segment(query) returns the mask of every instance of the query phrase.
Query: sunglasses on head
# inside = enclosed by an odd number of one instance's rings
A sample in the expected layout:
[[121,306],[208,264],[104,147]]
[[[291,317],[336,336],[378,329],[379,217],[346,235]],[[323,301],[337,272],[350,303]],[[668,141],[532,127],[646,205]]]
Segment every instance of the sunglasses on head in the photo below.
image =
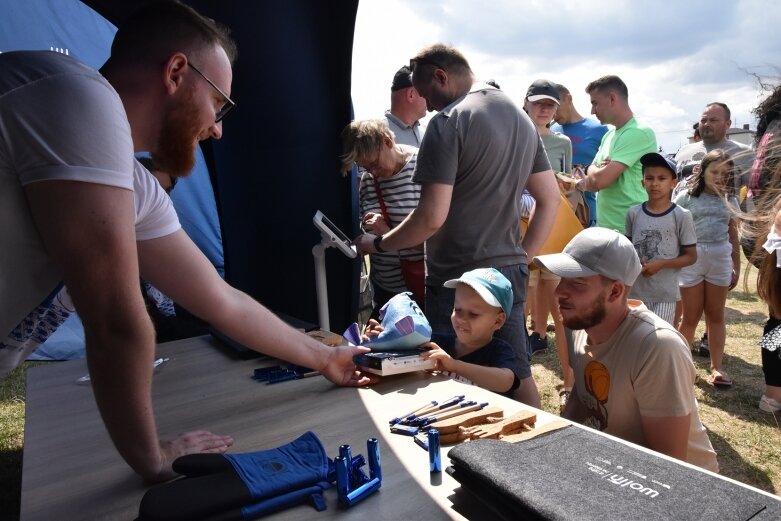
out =
[[443,66],[432,60],[425,58],[414,58],[410,59],[409,66],[411,73],[414,73],[416,69],[419,65],[430,65],[443,70],[447,70]]

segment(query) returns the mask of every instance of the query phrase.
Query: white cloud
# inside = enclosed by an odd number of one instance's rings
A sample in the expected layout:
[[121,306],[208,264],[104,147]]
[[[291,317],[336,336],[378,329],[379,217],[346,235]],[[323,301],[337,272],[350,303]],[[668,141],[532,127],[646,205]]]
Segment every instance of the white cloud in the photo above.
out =
[[755,123],[750,111],[761,98],[758,83],[750,73],[779,77],[778,53],[781,48],[781,33],[776,26],[781,16],[781,3],[765,0],[740,0],[733,2],[705,0],[594,0],[586,1],[572,0],[543,1],[495,0],[486,3],[467,0],[360,0],[357,17],[353,61],[353,99],[357,118],[380,117],[389,104],[389,88],[394,72],[422,47],[438,40],[453,44],[465,54],[478,78],[494,78],[516,103],[521,104],[527,87],[534,79],[543,77],[565,84],[573,93],[577,108],[585,115],[589,110],[588,96],[582,91],[588,82],[605,74],[617,74],[628,84],[633,111],[657,132],[659,143],[670,153],[683,144],[706,103],[715,100],[726,102],[733,111],[733,124]]

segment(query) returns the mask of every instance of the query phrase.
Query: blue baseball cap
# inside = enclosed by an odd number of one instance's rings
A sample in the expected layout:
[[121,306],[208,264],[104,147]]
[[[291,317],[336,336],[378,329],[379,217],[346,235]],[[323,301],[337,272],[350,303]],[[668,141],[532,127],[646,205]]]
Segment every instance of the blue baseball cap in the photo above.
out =
[[655,152],[651,152],[643,155],[640,160],[643,170],[649,166],[656,166],[669,169],[672,173],[674,178],[676,178],[677,165],[675,161],[669,157]]
[[500,272],[493,268],[481,268],[466,272],[462,276],[457,279],[452,279],[445,282],[444,286],[450,288],[455,288],[460,283],[468,285],[476,291],[489,305],[501,308],[507,317],[509,317],[512,309],[514,299],[512,286],[509,280]]

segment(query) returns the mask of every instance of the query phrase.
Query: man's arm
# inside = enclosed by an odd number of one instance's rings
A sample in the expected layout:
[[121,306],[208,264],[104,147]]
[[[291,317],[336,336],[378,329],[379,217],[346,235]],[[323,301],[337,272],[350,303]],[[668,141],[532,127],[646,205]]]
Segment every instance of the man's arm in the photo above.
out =
[[526,187],[529,192],[534,198],[536,202],[535,209],[526,232],[522,240],[522,245],[527,254],[529,261],[537,254],[552,230],[557,212],[561,199],[556,178],[551,169],[543,172],[534,173],[529,176]]
[[238,342],[259,352],[319,371],[335,383],[342,385],[364,385],[372,380],[357,373],[351,357],[369,349],[354,347],[332,348],[292,328],[251,297],[227,284],[182,229],[172,234],[156,239],[138,242],[138,252],[141,274],[145,279],[186,309]]
[[598,191],[607,187],[614,183],[626,169],[628,166],[620,162],[608,160],[599,166],[594,164],[590,165],[587,171],[587,175],[578,183],[584,190],[594,192]]
[[636,350],[630,377],[633,381],[634,396],[640,412],[640,425],[645,441],[644,445],[651,449],[685,461],[687,457],[691,415],[696,414],[696,401],[694,395],[695,370],[687,345],[675,331],[669,328],[658,328],[651,334],[644,335],[641,344]]
[[588,416],[588,411],[579,398],[577,392],[577,387],[573,387],[570,395],[567,401],[564,411],[562,411],[561,416],[566,419],[580,423],[582,423]]
[[28,184],[25,189],[34,220],[48,251],[63,272],[63,277],[84,325],[86,336],[87,360],[96,402],[109,434],[121,455],[135,471],[150,481],[174,477],[170,470],[170,457],[181,452],[212,450],[222,452],[233,440],[200,432],[187,434],[185,438],[161,445],[158,439],[151,401],[151,382],[154,353],[154,332],[140,293],[134,223],[133,191],[108,186],[70,181],[46,181]]
[[690,415],[670,417],[650,417],[641,415],[641,425],[648,448],[668,455],[683,461],[686,461],[688,449],[688,438],[690,426]]
[[[417,247],[434,234],[444,223],[448,215],[452,197],[453,185],[439,183],[428,183],[422,185],[420,199],[418,205],[404,220],[401,224],[382,237],[381,246],[383,250],[392,251]],[[362,253],[375,253],[374,239],[377,235],[369,234],[363,234],[356,238],[354,242]]]

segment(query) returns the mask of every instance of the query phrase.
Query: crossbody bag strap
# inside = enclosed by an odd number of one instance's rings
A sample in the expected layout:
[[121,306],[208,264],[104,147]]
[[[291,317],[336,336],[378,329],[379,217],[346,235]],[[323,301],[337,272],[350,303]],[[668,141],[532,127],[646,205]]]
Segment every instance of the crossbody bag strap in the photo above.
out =
[[391,221],[388,214],[387,209],[382,196],[382,192],[379,186],[379,180],[375,177],[373,178],[375,191],[376,193],[383,217],[386,221],[389,227],[391,225]]

